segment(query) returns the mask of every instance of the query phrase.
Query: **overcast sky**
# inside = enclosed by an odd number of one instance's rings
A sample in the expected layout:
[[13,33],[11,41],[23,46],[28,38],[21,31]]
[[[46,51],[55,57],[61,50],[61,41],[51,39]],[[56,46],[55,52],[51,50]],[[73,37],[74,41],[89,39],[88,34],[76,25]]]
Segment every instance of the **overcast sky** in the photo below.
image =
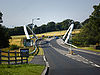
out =
[[41,19],[38,21],[34,20],[34,24],[37,24],[39,26],[43,24],[46,24],[51,21],[58,22],[60,22],[66,19],[72,19],[76,21],[80,21],[81,22],[88,18],[89,16],[93,11],[93,5],[98,5],[100,2],[100,0],[0,0],[0,10],[3,14],[3,25],[5,25],[7,27],[18,26],[22,25],[26,25],[32,22],[32,19],[39,17]]

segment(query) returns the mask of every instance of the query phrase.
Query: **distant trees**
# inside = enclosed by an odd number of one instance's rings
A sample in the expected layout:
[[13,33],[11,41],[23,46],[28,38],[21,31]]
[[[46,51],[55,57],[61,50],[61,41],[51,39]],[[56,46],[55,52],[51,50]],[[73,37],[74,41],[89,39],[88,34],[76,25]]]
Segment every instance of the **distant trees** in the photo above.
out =
[[[62,22],[57,23],[53,22],[48,22],[46,26],[46,24],[44,24],[38,27],[36,24],[33,29],[33,30],[35,34],[38,34],[48,32],[54,31],[67,30],[70,25],[70,22],[73,20],[69,19],[67,19]],[[9,28],[9,33],[11,36],[14,35],[24,35],[24,31],[22,25],[21,27]],[[80,22],[76,21],[75,24],[74,29],[78,29],[82,27],[81,26]],[[31,24],[27,25],[31,28],[32,28],[32,25]],[[31,34],[30,31],[29,34]],[[29,31],[29,30],[28,29],[28,31]]]
[[20,27],[10,28],[9,27],[8,32],[10,36],[15,35],[24,35],[24,31],[23,26]]
[[74,29],[79,29],[83,26],[82,25],[80,22],[76,21],[75,23],[74,21]]
[[43,24],[40,28],[40,32],[43,33],[47,32],[47,25]]
[[62,29],[63,30],[69,29],[67,28],[70,26],[70,22],[73,21],[71,19],[68,19],[64,20],[62,23],[61,21]]
[[60,23],[56,23],[56,27],[55,25],[56,31],[63,30],[62,28],[62,24]]
[[[7,31],[8,29],[3,26],[0,24],[0,48],[8,47],[9,45],[9,38],[10,38]],[[2,15],[3,15],[0,11],[0,15],[1,19],[0,17],[0,23],[4,22],[2,20]]]
[[56,30],[55,27],[55,22],[49,22],[47,25],[47,32],[55,31]]
[[81,33],[74,37],[73,40],[74,42],[73,43],[77,45],[85,46],[94,45],[97,43],[99,43],[100,45],[100,4],[98,5],[93,6],[94,10],[92,14],[90,15],[89,19],[85,20],[84,25],[81,30]]

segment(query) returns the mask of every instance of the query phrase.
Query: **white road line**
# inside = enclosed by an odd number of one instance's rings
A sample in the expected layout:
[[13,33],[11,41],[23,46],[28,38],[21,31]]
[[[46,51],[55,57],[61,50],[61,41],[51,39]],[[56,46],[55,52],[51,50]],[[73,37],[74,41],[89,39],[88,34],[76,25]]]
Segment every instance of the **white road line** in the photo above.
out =
[[[65,48],[69,49],[69,47],[66,47],[61,44],[65,44],[64,43],[61,39],[57,39],[56,42],[61,46]],[[81,50],[78,49],[78,50],[74,48],[74,50],[86,53],[97,55],[100,55],[100,54],[99,54],[92,52]]]
[[64,51],[60,49],[53,47],[49,42],[49,46],[50,46],[54,49],[61,54],[66,56],[77,61],[82,62],[86,64],[91,65],[96,67],[100,67],[100,66],[91,61],[90,61],[87,59],[79,55],[74,55],[68,54],[68,51]]
[[96,64],[92,64],[92,66],[99,67],[100,67],[100,66]]
[[43,58],[45,62],[46,60],[45,56],[44,55]]
[[50,67],[49,64],[46,59],[44,55],[43,58],[46,64],[46,66],[44,70],[41,75],[46,75],[46,73],[49,67]]

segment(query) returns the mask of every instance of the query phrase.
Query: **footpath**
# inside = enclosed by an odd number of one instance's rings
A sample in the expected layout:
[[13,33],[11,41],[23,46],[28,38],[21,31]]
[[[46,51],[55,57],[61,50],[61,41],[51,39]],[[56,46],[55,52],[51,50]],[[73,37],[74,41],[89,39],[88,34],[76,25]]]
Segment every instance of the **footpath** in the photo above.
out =
[[44,65],[45,67],[45,68],[42,73],[41,75],[47,75],[48,73],[49,68],[49,64],[46,59],[45,55],[35,55],[37,56],[33,56],[35,57],[28,63],[31,64]]
[[38,55],[34,56],[34,58],[28,63],[34,64],[45,65],[45,62],[43,58],[43,55]]

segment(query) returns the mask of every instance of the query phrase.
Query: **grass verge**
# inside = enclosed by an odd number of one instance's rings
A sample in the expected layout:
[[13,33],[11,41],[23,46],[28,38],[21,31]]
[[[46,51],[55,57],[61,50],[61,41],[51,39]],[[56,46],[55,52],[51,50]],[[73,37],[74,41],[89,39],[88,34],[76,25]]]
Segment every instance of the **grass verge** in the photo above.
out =
[[41,48],[39,48],[39,53],[36,55],[44,55],[43,49]]
[[[37,55],[44,55],[43,49],[39,47],[39,51]],[[34,58],[34,55],[31,55],[29,56],[28,61],[31,61]],[[31,52],[33,52],[31,51]],[[31,49],[30,49],[31,50]]]
[[80,49],[88,50],[96,52],[100,52],[100,50],[97,50],[91,47],[77,47]]
[[0,75],[41,75],[42,72],[45,67],[46,66],[39,65],[29,64],[15,65],[7,65],[3,64],[1,65],[0,66]]

